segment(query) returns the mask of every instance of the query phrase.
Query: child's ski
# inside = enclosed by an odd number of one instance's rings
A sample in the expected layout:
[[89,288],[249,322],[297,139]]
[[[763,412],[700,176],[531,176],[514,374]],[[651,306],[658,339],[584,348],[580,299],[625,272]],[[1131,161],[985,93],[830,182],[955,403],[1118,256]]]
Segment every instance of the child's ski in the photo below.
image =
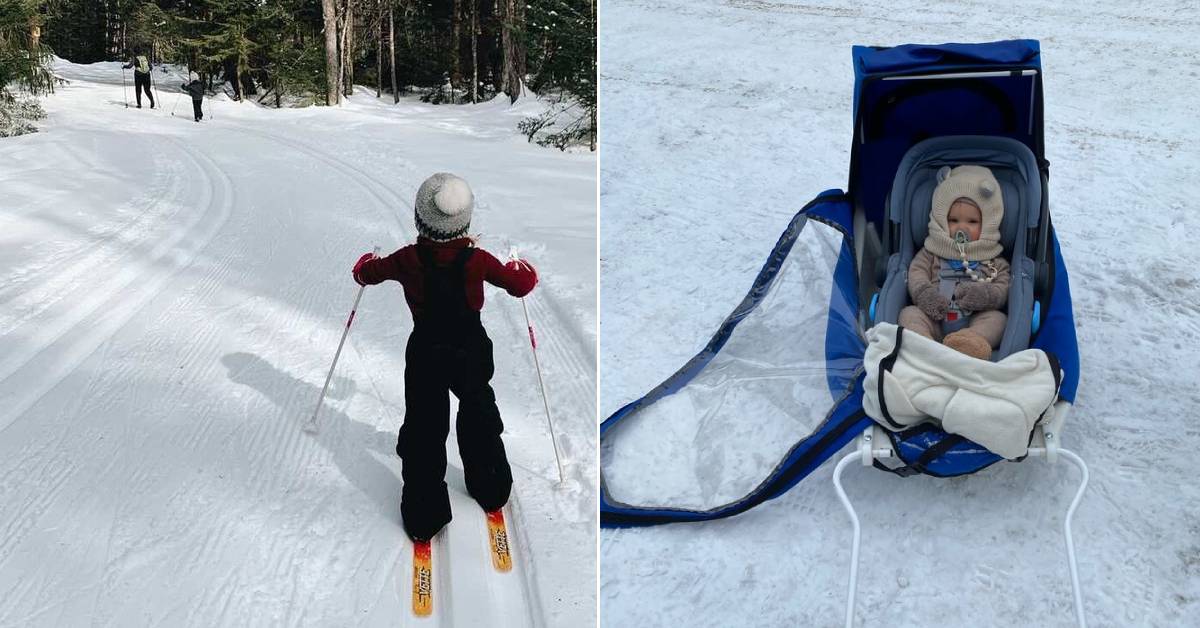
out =
[[502,510],[497,509],[486,513],[489,538],[493,564],[496,570],[500,572],[509,572],[512,567],[512,562],[506,526]]
[[427,541],[414,541],[413,548],[413,568],[412,597],[413,611],[415,615],[424,617],[430,615],[432,611],[432,591],[433,585],[431,551],[431,543]]

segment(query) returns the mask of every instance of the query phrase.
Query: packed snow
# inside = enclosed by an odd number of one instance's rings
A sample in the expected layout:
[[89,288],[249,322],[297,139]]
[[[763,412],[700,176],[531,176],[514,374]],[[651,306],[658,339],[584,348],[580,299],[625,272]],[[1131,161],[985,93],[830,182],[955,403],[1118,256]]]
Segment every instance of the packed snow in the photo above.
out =
[[[398,106],[362,88],[341,107],[274,110],[220,96],[205,99],[206,120],[195,123],[177,71],[157,72],[159,108],[133,108],[132,79],[123,90],[120,63],[77,65],[58,59],[54,71],[69,81],[43,100],[49,116],[39,133],[0,141],[0,575],[0,626],[396,626],[586,626],[595,624],[595,397],[596,157],[585,150],[565,153],[528,144],[514,127],[543,106],[531,99],[512,107],[503,98],[473,106],[429,106],[407,97]],[[400,463],[393,449],[403,410],[404,347],[411,323],[398,283],[367,287],[313,437],[300,429],[315,406],[356,292],[349,270],[359,255],[380,244],[385,254],[415,240],[411,206],[420,181],[438,170],[457,173],[472,184],[477,201],[472,228],[482,246],[503,259],[514,248],[538,267],[542,282],[527,299],[566,477],[560,484],[521,302],[489,287],[483,322],[495,344],[496,390],[516,485],[507,512],[514,553],[514,571],[500,574],[491,565],[483,513],[466,494],[454,436],[448,440],[453,521],[434,542],[434,616],[418,620],[411,612],[411,545],[399,524]]]
[[[1081,391],[1062,438],[1091,467],[1091,484],[1075,517],[1074,531],[1085,605],[1090,626],[1157,627],[1193,625],[1200,608],[1200,488],[1194,483],[1200,372],[1200,279],[1190,235],[1200,231],[1193,184],[1200,174],[1195,106],[1182,93],[1200,72],[1200,12],[1193,3],[1070,3],[846,2],[615,0],[601,4],[601,418],[646,393],[691,358],[744,295],[776,239],[798,208],[824,189],[845,187],[851,139],[852,45],[991,41],[1016,38],[1040,39],[1044,72],[1046,157],[1050,162],[1050,208],[1070,275],[1082,364]],[[1075,620],[1061,525],[1079,477],[1072,465],[1032,459],[957,479],[901,478],[859,467],[848,468],[844,483],[862,518],[864,534],[856,619],[861,626],[1074,626]],[[831,486],[833,459],[783,496],[738,517],[715,522],[601,532],[602,626],[842,626],[850,552],[850,523]],[[720,432],[712,426],[685,430],[625,427],[605,460],[614,497],[681,505],[710,505],[726,496],[719,487],[688,486],[746,451],[739,438],[670,441],[685,435]],[[746,465],[721,479],[753,485],[775,461]],[[762,424],[759,442],[772,440],[777,425],[749,412],[743,420]]]

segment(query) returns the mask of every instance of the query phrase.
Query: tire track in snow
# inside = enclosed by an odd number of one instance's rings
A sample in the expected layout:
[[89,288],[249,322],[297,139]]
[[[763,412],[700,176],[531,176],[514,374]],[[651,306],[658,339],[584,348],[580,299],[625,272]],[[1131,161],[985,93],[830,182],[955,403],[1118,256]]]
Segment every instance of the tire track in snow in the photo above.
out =
[[74,303],[69,313],[31,338],[32,346],[27,351],[11,353],[0,362],[0,426],[0,433],[69,374],[148,303],[178,271],[189,265],[230,217],[233,203],[233,189],[230,179],[211,159],[177,139],[167,138],[189,158],[207,184],[202,205],[204,209],[194,214],[186,224],[158,242],[137,245],[136,250],[152,247],[140,256],[145,261],[120,270],[118,278],[99,289],[90,290]]

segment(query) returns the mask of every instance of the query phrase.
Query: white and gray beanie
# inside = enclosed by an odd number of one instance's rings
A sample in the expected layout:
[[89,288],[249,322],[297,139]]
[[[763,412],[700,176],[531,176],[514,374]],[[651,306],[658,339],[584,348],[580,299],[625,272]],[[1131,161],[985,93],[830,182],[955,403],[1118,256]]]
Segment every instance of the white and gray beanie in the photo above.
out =
[[958,198],[966,198],[979,207],[981,214],[981,231],[979,239],[968,243],[965,247],[966,258],[970,261],[983,261],[993,259],[1002,253],[1000,226],[1005,212],[1000,185],[989,168],[975,165],[962,165],[952,169],[948,167],[941,168],[937,174],[938,183],[933,194],[927,236],[923,247],[943,259],[958,259],[962,257],[954,244],[953,235],[948,233],[948,213],[951,206]]
[[438,173],[431,176],[423,182],[417,193],[415,205],[415,222],[420,235],[435,241],[447,241],[466,236],[470,225],[474,204],[473,193],[465,180],[450,173]]

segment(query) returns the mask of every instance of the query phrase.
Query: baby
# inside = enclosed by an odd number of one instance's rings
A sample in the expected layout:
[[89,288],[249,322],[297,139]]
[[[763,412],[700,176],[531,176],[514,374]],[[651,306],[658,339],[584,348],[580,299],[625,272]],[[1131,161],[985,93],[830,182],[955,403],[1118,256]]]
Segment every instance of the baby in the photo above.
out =
[[900,325],[970,356],[987,360],[1002,339],[1007,317],[1000,309],[1006,304],[1011,277],[1009,263],[1001,256],[1000,229],[1004,209],[1000,186],[990,170],[983,166],[965,165],[954,168],[944,167],[937,173],[939,182],[933,194],[927,237],[922,248],[914,257],[909,268],[907,284],[912,303],[901,311],[898,321]]

